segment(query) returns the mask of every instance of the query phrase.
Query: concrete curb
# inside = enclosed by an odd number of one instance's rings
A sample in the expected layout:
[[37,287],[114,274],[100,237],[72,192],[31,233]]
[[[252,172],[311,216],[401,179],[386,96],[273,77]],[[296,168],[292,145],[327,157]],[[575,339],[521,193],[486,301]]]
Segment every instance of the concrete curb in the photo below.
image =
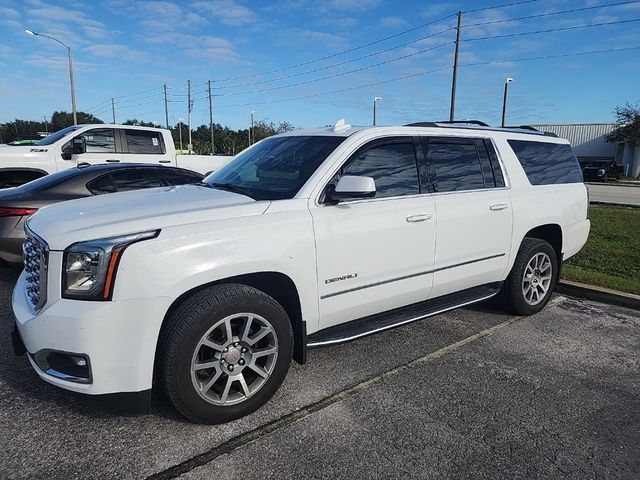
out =
[[599,205],[612,206],[627,207],[636,208],[640,208],[640,205],[635,204],[615,203],[611,202],[595,201],[589,201],[590,205]]
[[640,295],[636,295],[600,287],[567,280],[560,280],[556,289],[558,293],[600,302],[624,307],[637,310],[640,310]]

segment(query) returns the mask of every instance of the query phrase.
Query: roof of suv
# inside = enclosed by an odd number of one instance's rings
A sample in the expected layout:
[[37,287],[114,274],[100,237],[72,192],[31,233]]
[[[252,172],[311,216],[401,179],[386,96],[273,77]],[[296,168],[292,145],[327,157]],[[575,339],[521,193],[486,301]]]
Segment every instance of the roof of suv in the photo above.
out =
[[[463,130],[472,130],[491,131],[522,134],[551,137],[557,137],[557,135],[551,132],[544,132],[527,125],[498,127],[493,127],[483,122],[475,120],[467,120],[463,121],[420,122],[403,125],[400,127],[413,127],[436,128]],[[312,135],[335,136],[348,137],[359,131],[377,128],[386,128],[379,126],[352,126],[341,120],[333,127],[329,126],[321,128],[305,129],[291,131],[280,134],[280,136],[289,136]]]

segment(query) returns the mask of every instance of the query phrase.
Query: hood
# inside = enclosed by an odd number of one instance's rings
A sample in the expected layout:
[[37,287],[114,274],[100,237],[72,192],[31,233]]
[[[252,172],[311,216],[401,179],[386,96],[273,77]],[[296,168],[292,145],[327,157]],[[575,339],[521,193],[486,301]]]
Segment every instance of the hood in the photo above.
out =
[[195,223],[263,214],[271,202],[266,201],[256,201],[243,195],[198,185],[184,185],[102,195],[67,201],[45,207],[29,218],[28,224],[32,231],[45,240],[52,250],[63,250],[71,244],[76,242]]

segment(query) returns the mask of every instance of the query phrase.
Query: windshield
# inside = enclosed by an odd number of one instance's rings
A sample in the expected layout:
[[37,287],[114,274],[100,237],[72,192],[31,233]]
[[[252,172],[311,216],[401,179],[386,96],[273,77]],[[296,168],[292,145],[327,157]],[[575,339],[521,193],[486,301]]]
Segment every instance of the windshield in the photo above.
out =
[[258,200],[290,199],[294,197],[299,190],[320,165],[346,137],[330,136],[286,136],[265,139],[252,148],[239,155],[230,163],[217,172],[206,178],[205,182],[211,187],[225,189],[244,194]]
[[71,126],[56,132],[48,136],[36,143],[36,145],[49,145],[53,144],[70,133],[81,127],[79,126]]

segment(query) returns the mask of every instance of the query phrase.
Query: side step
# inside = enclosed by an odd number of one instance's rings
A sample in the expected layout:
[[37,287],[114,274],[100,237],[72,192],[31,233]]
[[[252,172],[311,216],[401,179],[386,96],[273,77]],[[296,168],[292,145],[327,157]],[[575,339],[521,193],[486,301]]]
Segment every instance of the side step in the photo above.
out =
[[307,347],[311,348],[336,344],[346,342],[420,320],[443,312],[488,299],[496,295],[499,291],[502,284],[498,282],[468,289],[385,312],[372,315],[321,330],[308,336]]

